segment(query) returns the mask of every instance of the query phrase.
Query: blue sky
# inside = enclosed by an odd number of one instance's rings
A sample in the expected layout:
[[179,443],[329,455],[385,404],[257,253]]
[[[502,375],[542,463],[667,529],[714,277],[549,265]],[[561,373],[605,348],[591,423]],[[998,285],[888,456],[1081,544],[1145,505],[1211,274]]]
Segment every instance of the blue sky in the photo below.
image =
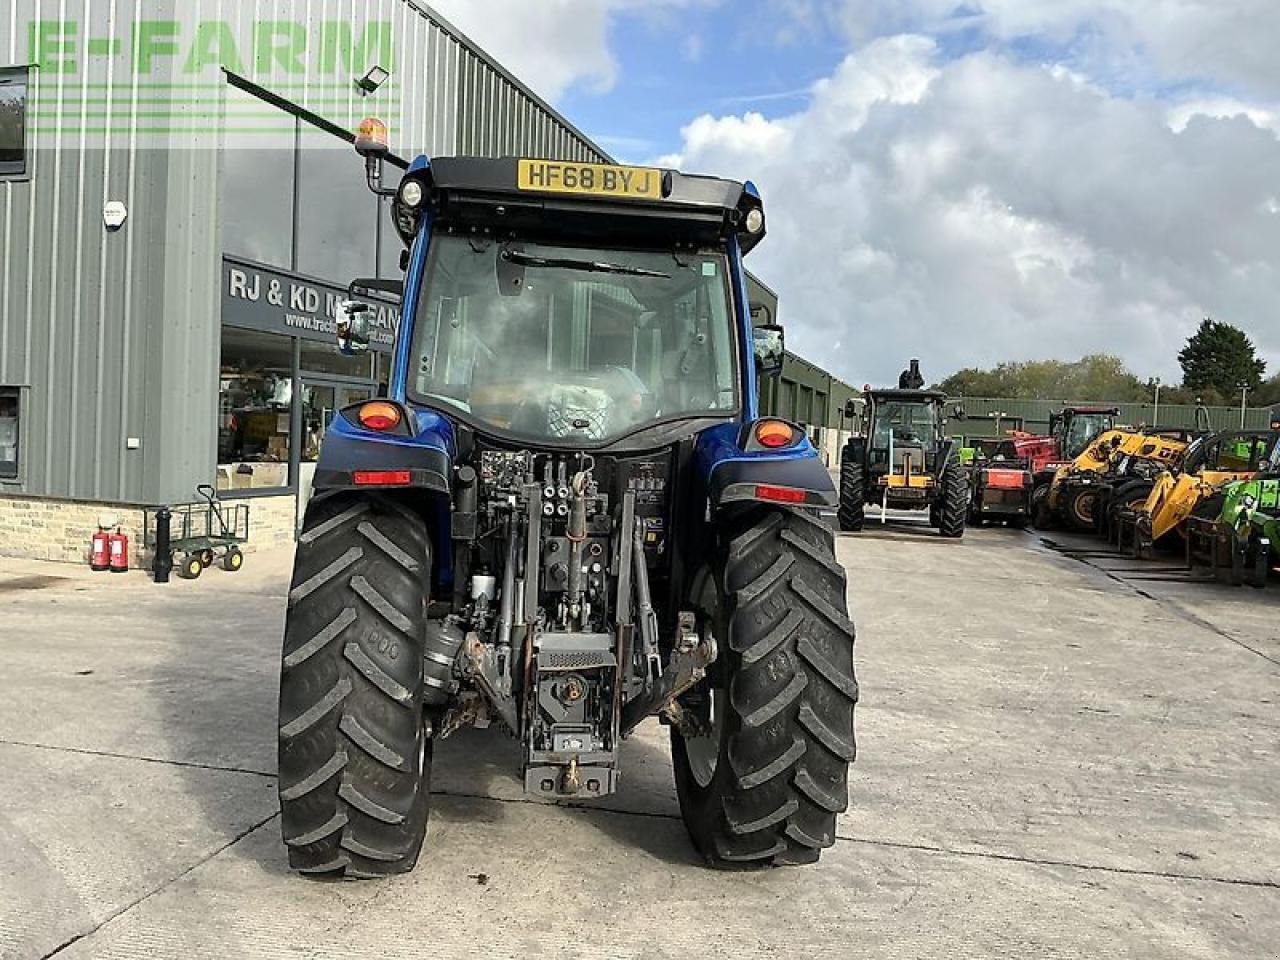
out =
[[773,118],[802,110],[813,84],[830,74],[847,52],[846,41],[831,31],[786,22],[763,0],[742,0],[729,6],[685,8],[660,14],[623,12],[610,25],[610,39],[619,68],[619,81],[606,93],[584,83],[570,88],[556,103],[565,114],[609,151],[622,159],[641,161],[676,152],[681,145],[680,129],[698,115],[742,113],[751,110]]

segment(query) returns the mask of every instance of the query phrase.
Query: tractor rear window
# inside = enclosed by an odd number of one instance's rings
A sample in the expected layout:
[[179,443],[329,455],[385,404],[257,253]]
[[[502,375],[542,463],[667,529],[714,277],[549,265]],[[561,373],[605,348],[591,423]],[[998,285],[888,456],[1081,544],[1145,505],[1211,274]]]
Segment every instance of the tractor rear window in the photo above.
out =
[[432,406],[454,409],[478,425],[539,442],[603,444],[661,421],[736,413],[739,403],[733,311],[723,255],[591,250],[519,242],[506,244],[442,237],[435,239],[415,325],[411,393]]
[[880,404],[876,410],[872,441],[872,449],[879,450],[909,446],[919,446],[931,452],[936,445],[935,413],[932,405],[893,401]]

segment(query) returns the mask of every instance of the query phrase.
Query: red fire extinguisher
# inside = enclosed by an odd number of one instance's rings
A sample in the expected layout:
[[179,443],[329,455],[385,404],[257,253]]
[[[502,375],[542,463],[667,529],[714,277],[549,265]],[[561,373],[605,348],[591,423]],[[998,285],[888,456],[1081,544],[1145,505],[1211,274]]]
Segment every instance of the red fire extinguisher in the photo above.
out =
[[110,567],[110,536],[104,528],[100,527],[92,536],[91,547],[91,569],[98,572],[107,571]]
[[124,573],[129,571],[129,540],[119,527],[116,532],[109,537],[110,560],[109,570],[114,573]]

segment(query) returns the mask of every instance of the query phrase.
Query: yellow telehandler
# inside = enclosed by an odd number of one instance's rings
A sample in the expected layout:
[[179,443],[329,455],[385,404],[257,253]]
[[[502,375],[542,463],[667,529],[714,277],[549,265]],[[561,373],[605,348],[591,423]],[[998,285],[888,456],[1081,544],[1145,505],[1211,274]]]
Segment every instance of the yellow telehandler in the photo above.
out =
[[1151,481],[1131,484],[1119,489],[1112,507],[1112,540],[1122,549],[1132,549],[1134,556],[1149,557],[1157,545],[1182,532],[1185,524],[1199,505],[1233,482],[1252,479],[1280,469],[1280,431],[1259,431],[1229,431],[1207,436],[1195,442],[1188,451],[1180,469],[1164,469]]
[[1102,507],[1113,499],[1114,493],[1133,480],[1153,480],[1162,470],[1179,467],[1190,445],[1190,439],[1184,431],[1140,432],[1113,429],[1100,434],[1071,464],[1057,471],[1036,521],[1036,526],[1044,529],[1059,521],[1069,529],[1081,532],[1099,532],[1101,518],[1105,513]]

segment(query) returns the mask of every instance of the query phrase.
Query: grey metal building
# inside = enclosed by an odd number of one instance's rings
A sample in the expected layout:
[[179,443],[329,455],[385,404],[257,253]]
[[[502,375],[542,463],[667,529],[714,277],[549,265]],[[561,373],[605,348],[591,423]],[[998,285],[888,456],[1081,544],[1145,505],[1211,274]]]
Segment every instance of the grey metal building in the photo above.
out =
[[[376,115],[389,123],[393,152],[408,158],[420,153],[514,154],[586,161],[607,159],[604,152],[429,8],[412,0],[225,0],[195,4],[180,0],[148,3],[145,20],[134,18],[141,5],[89,0],[72,6],[55,0],[20,0],[0,23],[0,498],[36,497],[119,505],[189,500],[196,483],[217,483],[228,495],[293,497],[304,486],[319,434],[335,408],[371,394],[385,375],[386,352],[361,360],[342,360],[330,349],[333,306],[353,277],[388,277],[397,271],[401,248],[347,141],[362,117]],[[399,317],[390,303],[380,313],[390,335]]]

